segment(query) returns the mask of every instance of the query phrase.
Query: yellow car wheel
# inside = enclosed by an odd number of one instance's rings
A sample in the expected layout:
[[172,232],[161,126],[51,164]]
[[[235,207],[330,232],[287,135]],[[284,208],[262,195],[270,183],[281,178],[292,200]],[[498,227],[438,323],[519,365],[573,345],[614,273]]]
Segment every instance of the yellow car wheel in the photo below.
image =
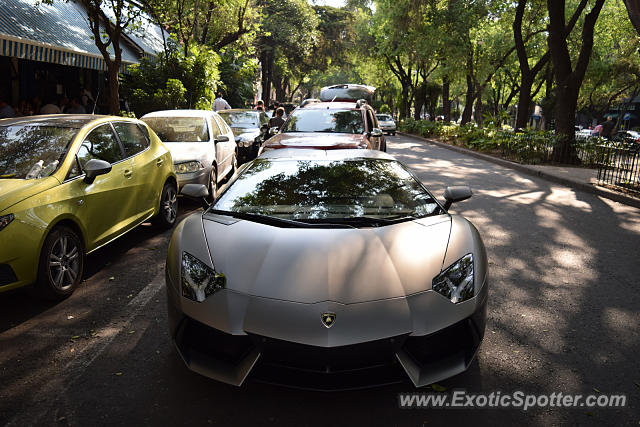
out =
[[64,226],[57,226],[52,229],[45,241],[40,255],[37,286],[40,295],[48,299],[61,300],[71,295],[82,280],[84,261],[84,247],[80,238],[71,228]]
[[176,185],[172,182],[165,182],[161,195],[159,212],[153,220],[154,224],[162,228],[171,228],[176,224],[178,208],[177,191]]

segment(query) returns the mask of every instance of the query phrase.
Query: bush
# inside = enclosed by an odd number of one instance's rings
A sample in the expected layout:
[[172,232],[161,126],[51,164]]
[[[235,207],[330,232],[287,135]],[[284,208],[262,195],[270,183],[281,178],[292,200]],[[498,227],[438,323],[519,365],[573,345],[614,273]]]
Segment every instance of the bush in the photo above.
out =
[[[400,123],[398,130],[424,137],[436,137],[457,145],[478,151],[490,152],[515,161],[530,164],[547,163],[551,161],[554,147],[560,142],[553,132],[528,129],[521,131],[515,132],[508,126],[499,126],[500,120],[496,120],[494,125],[484,128],[477,127],[473,122],[461,126],[454,123],[436,122],[407,118]],[[597,160],[597,145],[602,141],[598,138],[590,138],[576,142],[575,148],[583,165],[593,165]]]
[[140,116],[152,111],[183,108],[194,109],[210,109],[214,96],[214,91],[219,80],[218,64],[220,60],[217,54],[205,48],[194,46],[186,58],[175,41],[168,44],[168,51],[160,54],[158,58],[142,58],[141,62],[130,68],[130,74],[123,77],[121,93],[135,113]]

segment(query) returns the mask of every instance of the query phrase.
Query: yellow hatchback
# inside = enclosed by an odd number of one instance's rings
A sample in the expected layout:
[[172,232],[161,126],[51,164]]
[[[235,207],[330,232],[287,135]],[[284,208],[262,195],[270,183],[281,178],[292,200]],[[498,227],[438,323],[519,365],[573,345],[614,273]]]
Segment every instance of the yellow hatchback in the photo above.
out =
[[0,120],[0,292],[31,284],[45,297],[59,299],[69,296],[81,281],[85,255],[108,243],[150,218],[161,227],[173,227],[177,217],[177,181],[170,152],[143,121],[121,117],[86,115],[47,115]]

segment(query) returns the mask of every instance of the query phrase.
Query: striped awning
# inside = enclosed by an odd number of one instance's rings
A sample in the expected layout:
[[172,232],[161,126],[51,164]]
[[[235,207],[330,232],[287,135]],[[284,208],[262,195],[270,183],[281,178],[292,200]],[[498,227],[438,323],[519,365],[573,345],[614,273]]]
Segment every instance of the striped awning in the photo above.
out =
[[[106,71],[107,67],[104,58],[88,54],[45,45],[30,41],[15,40],[0,33],[0,56],[6,56],[35,61],[45,62],[96,70],[102,71]],[[120,73],[126,73],[131,63],[121,62]]]
[[[0,0],[0,55],[98,70],[106,70],[106,64],[102,55],[95,45],[88,23],[86,12],[81,5],[72,2],[56,1],[49,5],[35,0]],[[140,47],[130,46],[123,41],[120,46],[122,50],[122,62],[121,71],[126,72],[128,66],[138,62]]]

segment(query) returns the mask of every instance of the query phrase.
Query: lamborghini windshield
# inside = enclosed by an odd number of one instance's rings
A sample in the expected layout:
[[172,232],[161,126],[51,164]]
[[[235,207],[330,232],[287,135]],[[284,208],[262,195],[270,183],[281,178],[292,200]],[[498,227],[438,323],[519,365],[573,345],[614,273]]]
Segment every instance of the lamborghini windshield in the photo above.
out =
[[0,126],[0,179],[36,179],[48,176],[55,172],[63,161],[65,157],[70,143],[78,131],[78,128],[36,124],[18,124],[6,126]]
[[348,223],[355,220],[374,220],[380,222],[413,219],[441,213],[441,209],[432,197],[398,161],[383,159],[313,160],[278,159],[258,159],[251,164],[231,185],[211,208],[218,213],[252,214],[311,223]]

